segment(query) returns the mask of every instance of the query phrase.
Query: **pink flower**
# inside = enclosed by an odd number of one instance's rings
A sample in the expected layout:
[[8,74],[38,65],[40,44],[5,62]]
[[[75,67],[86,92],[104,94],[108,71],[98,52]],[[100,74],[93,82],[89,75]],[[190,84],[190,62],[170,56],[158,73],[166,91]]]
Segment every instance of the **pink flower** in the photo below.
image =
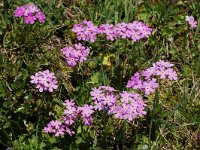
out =
[[186,16],[186,19],[185,19],[191,27],[192,28],[196,28],[197,26],[197,22],[194,18],[193,16]]
[[196,28],[197,26],[197,21],[193,21],[189,22],[189,23],[191,27],[192,28]]
[[170,63],[163,60],[160,60],[155,63],[153,63],[153,66],[141,72],[141,77],[139,73],[135,73],[128,82],[126,86],[127,88],[138,89],[144,92],[145,92],[146,95],[151,95],[149,94],[154,93],[156,88],[158,88],[159,85],[156,80],[156,77],[160,77],[160,79],[166,79],[173,80],[177,80],[177,74],[172,68],[174,65]]
[[37,84],[39,79],[38,75],[36,73],[35,77],[33,74],[30,78],[31,78],[31,81],[29,81],[33,84]]
[[39,14],[38,12],[36,16],[37,18],[40,23],[44,23],[46,18],[45,14],[41,12],[39,12]]
[[161,79],[165,79],[167,75],[167,73],[165,69],[166,68],[161,67],[163,68],[159,68],[156,72],[156,75],[160,76]]
[[48,88],[49,92],[54,92],[52,91],[58,88],[57,81],[55,80],[51,80],[53,81],[49,81],[49,83]]
[[166,70],[166,71],[168,75],[169,80],[177,80],[178,78],[177,77],[177,73],[172,69],[170,68]]
[[24,16],[25,10],[25,9],[22,5],[21,7],[17,7],[15,10],[14,15],[16,17],[20,17]]
[[26,9],[30,12],[28,13],[35,13],[40,11],[40,9],[39,9],[33,4],[30,4],[26,5]]
[[41,12],[41,11],[38,7],[33,4],[26,4],[24,5],[16,8],[14,14],[15,17],[23,17],[25,24],[34,24],[37,19],[39,22],[40,23],[44,23],[46,18],[45,14]]
[[23,21],[27,24],[34,24],[36,19],[38,19],[36,17],[29,13],[27,17],[26,15],[24,18],[25,20]]
[[86,41],[94,42],[96,40],[96,36],[98,33],[98,27],[97,27],[90,21],[86,21],[85,19],[82,23],[74,25],[73,29],[71,30],[77,35],[77,39],[80,40],[84,40],[82,41],[88,40]]
[[55,73],[53,73],[48,70],[44,70],[46,71],[40,71],[36,73],[37,74],[31,76],[31,81],[30,81],[31,83],[36,85],[36,87],[39,91],[40,92],[47,91],[52,92],[58,88],[58,84],[57,86],[58,83],[54,74]]
[[79,63],[77,62],[83,63],[86,59],[87,61],[87,57],[89,54],[90,49],[86,47],[85,47],[80,43],[76,44],[72,45],[74,46],[67,46],[61,49],[61,51],[65,57],[66,59],[67,65],[70,66],[74,67],[75,66]]

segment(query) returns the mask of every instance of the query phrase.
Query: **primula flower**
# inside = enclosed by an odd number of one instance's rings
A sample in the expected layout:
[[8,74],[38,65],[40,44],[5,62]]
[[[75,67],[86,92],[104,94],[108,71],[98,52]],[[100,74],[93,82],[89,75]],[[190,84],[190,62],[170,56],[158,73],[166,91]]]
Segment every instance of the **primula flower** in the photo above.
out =
[[145,77],[146,80],[152,78],[150,77],[154,76],[158,68],[156,67],[158,66],[154,66],[152,67],[151,67],[143,71],[142,72],[142,76]]
[[83,121],[86,126],[90,126],[91,125],[93,120],[92,116],[88,117],[84,117],[83,120]]
[[156,88],[158,88],[159,85],[158,84],[156,81],[156,77],[158,77],[161,79],[177,80],[177,74],[172,68],[174,65],[170,63],[163,60],[160,60],[155,63],[153,63],[153,66],[143,71],[140,72],[142,73],[136,73],[132,76],[130,80],[129,79],[126,86],[127,88],[138,89],[142,91],[147,95],[149,95],[152,93],[154,93]]
[[108,95],[106,95],[104,99],[103,104],[108,106],[109,107],[113,106],[117,101],[117,96],[116,96],[112,94]]
[[[141,96],[139,94],[132,92],[124,91],[118,94],[115,93],[117,92],[114,88],[107,86],[101,86],[98,88],[93,88],[91,92],[90,93],[94,102],[94,109],[100,111],[104,109],[107,110],[108,114],[109,115],[113,115],[116,117],[114,118],[122,119],[126,119],[130,121],[132,121],[136,118],[140,116],[141,117],[146,114],[145,110],[144,110],[146,105],[144,103]],[[95,95],[101,95],[101,97],[99,100],[99,96],[95,97],[97,96]],[[137,76],[138,74],[134,75]],[[155,86],[154,84],[153,88]]]
[[78,116],[78,112],[74,102],[73,100],[65,100],[64,105],[67,108],[64,111],[64,113],[62,117],[61,116],[62,120],[61,121],[57,120],[53,121],[55,120],[50,121],[47,125],[43,130],[44,132],[49,133],[53,133],[56,137],[64,135],[66,133],[71,136],[76,133],[69,128],[75,123],[75,122]]
[[141,96],[139,94],[132,92],[124,91],[118,95],[121,95],[120,102],[116,103],[117,104],[113,106],[111,112],[110,110],[109,114],[113,114],[116,118],[121,119],[127,119],[128,121],[132,121],[137,118],[140,117],[141,117],[146,114],[146,111],[144,110],[146,105],[143,101]]
[[101,34],[105,34],[106,35],[106,39],[112,41],[113,41],[117,38],[117,34],[116,29],[114,26],[115,25],[109,24],[103,24],[99,26],[98,33]]
[[[157,66],[159,69],[160,67],[163,68],[161,67],[168,68],[174,66],[174,65],[170,63],[163,60],[160,60],[158,61],[154,64],[152,65]],[[155,64],[156,64],[157,65],[155,65]]]
[[72,66],[73,67],[77,65],[79,61],[81,63],[85,61],[86,59],[87,61],[87,57],[89,54],[89,50],[90,52],[89,48],[85,47],[80,43],[76,44],[72,45],[74,46],[67,46],[61,49],[61,51],[65,57],[66,58],[66,62],[68,66]]
[[94,112],[94,107],[91,105],[85,104],[84,106],[80,107],[77,108],[77,112],[78,111],[81,118],[83,122],[86,126],[90,126],[92,122],[93,118],[92,119],[92,115]]
[[64,109],[63,121],[64,119],[64,124],[68,126],[72,125],[74,124],[78,114],[78,111],[73,100],[65,100],[64,104],[66,107],[65,111]]
[[198,23],[197,22],[194,18],[193,16],[186,16],[186,19],[185,20],[187,21],[191,28],[196,28]]
[[40,12],[40,8],[39,10],[34,4],[29,4],[24,7],[29,11],[29,13],[35,14],[34,13]]
[[112,24],[103,24],[98,27],[94,25],[91,21],[88,21],[84,20],[83,22],[79,24],[75,24],[72,30],[76,35],[78,40],[81,41],[79,40],[94,42],[96,39],[98,34],[103,35],[105,35],[107,40],[113,41],[120,38],[125,39],[127,38],[133,40],[131,41],[135,42],[140,39],[144,38],[148,38],[152,31],[152,29],[142,22],[139,22],[135,21],[131,23],[124,23],[126,22],[119,23],[115,26]]
[[78,111],[80,112],[82,117],[89,117],[94,113],[93,106],[86,104],[84,106],[80,107],[78,107]]
[[93,100],[101,101],[99,100],[103,99],[104,95],[103,96],[103,91],[102,90],[98,88],[99,89],[96,88],[92,88],[94,89],[90,92],[90,96],[91,95]]
[[169,80],[177,80],[178,78],[177,77],[177,73],[172,69],[170,68],[166,70],[166,71],[168,75]]
[[125,91],[124,90],[121,94],[120,92],[121,99],[120,99],[122,103],[128,104],[130,101],[131,99],[132,101],[132,96],[129,92]]
[[144,91],[146,95],[150,95],[150,94],[155,92],[155,90],[158,86],[158,83],[154,82],[157,80],[153,79],[152,80],[146,81],[143,82],[142,90]]
[[159,75],[161,79],[165,79],[167,75],[166,69],[163,67],[159,68],[156,72],[156,74],[158,77]]
[[127,88],[140,89],[142,86],[142,82],[140,74],[138,72],[134,74],[128,82],[126,86]]
[[99,89],[103,89],[107,91],[108,92],[114,92],[118,90],[116,90],[112,87],[108,86],[100,86]]
[[77,63],[78,59],[73,57],[70,57],[66,59],[66,61],[68,65],[68,66],[72,66],[72,67],[77,65]]
[[37,18],[40,23],[44,23],[46,18],[45,14],[41,12],[39,12],[39,14],[38,12],[36,16]]
[[109,112],[111,108],[114,104],[115,106],[116,100],[117,102],[117,97],[114,93],[116,90],[114,88],[107,86],[101,86],[98,88],[94,87],[90,93],[91,97],[92,95],[92,101],[93,99],[95,106],[94,104],[94,109],[99,111],[105,109],[107,109]]
[[65,104],[63,105],[67,107],[70,106],[75,106],[75,104],[73,100],[70,100],[66,99],[63,104]]
[[[146,104],[143,102],[142,97],[138,94],[133,92],[123,91],[123,92],[119,94],[115,93],[117,92],[114,88],[107,86],[101,86],[98,88],[93,88],[91,92],[89,93],[91,94],[94,101],[93,105],[90,105],[86,104],[82,106],[77,107],[74,102],[73,100],[65,100],[64,105],[66,107],[63,114],[61,122],[60,120],[53,120],[48,123],[46,127],[44,127],[43,131],[47,133],[51,133],[55,135],[56,137],[66,134],[67,134],[71,136],[76,133],[70,129],[73,127],[76,122],[77,121],[81,119],[84,124],[84,125],[89,126],[92,124],[93,119],[93,115],[95,112],[95,110],[99,110],[99,111],[104,109],[107,110],[107,114],[109,115],[113,115],[115,118],[120,119],[124,119],[130,121],[132,121],[137,118],[140,117],[144,116],[146,113],[145,108]],[[98,96],[95,95],[100,95],[101,99],[100,100]]]
[[116,29],[118,38],[122,38],[124,39],[128,38],[132,40],[134,42],[135,42],[140,39],[144,38],[148,38],[152,31],[152,29],[150,28],[145,24],[141,22],[133,21],[135,22],[129,23],[120,23],[116,25]]
[[46,71],[40,71],[30,77],[31,79],[30,83],[31,81],[31,83],[36,85],[36,87],[39,91],[40,92],[47,91],[52,92],[58,88],[58,84],[57,86],[58,83],[54,74],[55,73],[53,73],[48,70],[44,70]]
[[43,131],[47,133],[53,133],[56,135],[54,136],[59,136],[64,134],[64,129],[61,122],[56,120],[54,122],[53,120],[51,121],[47,124],[47,128],[46,126]]
[[48,88],[49,92],[53,92],[54,89],[55,91],[58,87],[57,83],[59,83],[55,80],[51,80],[47,83],[46,87]]
[[15,10],[14,15],[16,17],[22,17],[24,15],[25,9],[22,5],[21,7],[17,7]]
[[28,16],[25,16],[24,18],[24,22],[27,24],[34,24],[36,19],[38,19],[30,13],[29,12]]
[[14,16],[17,17],[22,17],[24,19],[24,23],[27,24],[34,24],[37,19],[39,22],[40,23],[44,23],[46,18],[45,14],[43,13],[42,12],[38,7],[33,4],[26,4],[20,7],[16,7],[15,11],[14,12]]
[[96,36],[98,32],[98,27],[97,27],[90,21],[84,20],[82,23],[74,25],[74,26],[72,30],[77,36],[77,38],[80,42],[80,40],[94,42],[96,40]]
[[76,123],[76,121],[81,119],[83,123],[87,126],[90,126],[92,122],[93,118],[92,119],[92,115],[94,112],[94,107],[91,105],[85,104],[85,105],[81,107],[77,107],[74,102],[73,100],[68,100],[68,99],[63,103],[66,108],[65,108],[63,116],[62,117],[61,116],[62,120],[50,121],[47,125],[47,126],[42,130],[47,133],[52,133],[56,136],[61,136],[65,134],[65,133],[71,136],[74,134],[75,134],[75,132],[71,130],[72,126]]
[[31,76],[30,79],[31,77],[31,81],[29,81],[33,84],[37,84],[38,82],[40,73],[36,73],[36,74]]

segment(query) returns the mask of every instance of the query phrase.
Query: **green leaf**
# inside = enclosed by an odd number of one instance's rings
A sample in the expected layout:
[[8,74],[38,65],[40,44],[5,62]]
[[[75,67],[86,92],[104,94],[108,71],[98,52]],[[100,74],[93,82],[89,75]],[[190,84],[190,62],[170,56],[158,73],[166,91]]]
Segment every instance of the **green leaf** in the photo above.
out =
[[10,122],[6,122],[3,127],[5,129],[10,127],[11,123]]
[[101,72],[97,72],[93,74],[90,79],[91,81],[88,83],[94,83],[92,84],[99,83],[100,73]]
[[186,75],[191,75],[192,70],[188,65],[184,65],[183,68],[183,73]]

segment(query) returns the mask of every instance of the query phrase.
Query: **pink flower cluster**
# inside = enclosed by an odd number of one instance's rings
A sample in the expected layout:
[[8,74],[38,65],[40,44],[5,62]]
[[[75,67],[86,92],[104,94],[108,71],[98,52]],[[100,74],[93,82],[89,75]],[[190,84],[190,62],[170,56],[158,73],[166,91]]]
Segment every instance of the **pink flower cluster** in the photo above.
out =
[[91,21],[86,21],[85,19],[82,23],[74,25],[73,29],[72,30],[76,35],[78,40],[88,41],[93,42],[97,39],[97,35],[99,34],[101,35],[105,35],[107,40],[113,41],[116,39],[121,39],[119,38],[125,39],[127,38],[132,40],[134,42],[143,38],[148,38],[150,35],[152,31],[152,29],[148,27],[149,26],[143,23],[144,22],[135,21],[131,23],[120,23],[115,26],[112,24],[103,24],[98,27],[94,25]]
[[133,121],[137,118],[142,117],[145,115],[146,115],[146,111],[144,110],[146,105],[143,100],[141,96],[141,95],[137,94],[139,93],[123,91],[124,92],[120,93],[120,103],[114,106],[112,111],[111,112],[116,118],[121,119],[125,119],[129,121]]
[[91,96],[94,103],[94,109],[100,111],[104,109],[106,109],[111,110],[114,105],[116,104],[118,97],[119,96],[116,96],[114,92],[117,91],[113,88],[108,86],[101,86],[98,88],[93,88],[91,92],[90,93]]
[[68,130],[65,126],[63,126],[61,121],[55,120],[56,121],[53,120],[51,121],[46,125],[48,126],[44,128],[44,132],[49,133],[54,133],[56,137],[61,136],[59,135],[64,135],[65,131],[66,133],[68,131],[68,135],[69,133],[70,135],[74,134],[74,132],[70,130],[69,131]]
[[168,62],[163,61],[165,60],[161,60],[153,64],[153,66],[145,70],[140,73],[135,73],[128,82],[126,86],[128,88],[138,89],[145,92],[146,95],[150,95],[150,94],[155,92],[155,89],[159,87],[159,85],[157,82],[156,77],[159,77],[160,79],[177,80],[177,75],[176,71],[172,68],[174,65]]
[[94,109],[99,111],[105,109],[107,110],[109,115],[114,115],[115,118],[119,119],[123,119],[131,121],[134,121],[136,118],[141,117],[146,114],[146,111],[144,110],[146,105],[140,95],[134,92],[122,91],[124,92],[118,93],[120,94],[114,93],[117,91],[113,88],[108,86],[101,86],[98,88],[93,88],[91,92],[90,93],[94,102]]
[[[101,86],[97,88],[96,87],[91,90],[90,94],[93,101],[92,105],[85,104],[85,105],[80,107],[76,106],[73,100],[65,100],[64,105],[66,107],[61,121],[55,120],[57,121],[50,121],[44,129],[44,132],[48,133],[52,133],[56,136],[61,136],[65,134],[65,133],[71,136],[76,133],[70,129],[77,121],[81,119],[86,126],[91,126],[93,119],[93,115],[95,111],[99,111],[106,110],[108,115],[112,115],[118,119],[122,119],[130,121],[133,121],[138,118],[143,117],[147,113],[145,110],[146,105],[143,100],[141,95],[132,91],[125,91],[119,92],[112,87],[108,86]],[[128,82],[127,85],[128,88],[138,89],[144,92],[148,95],[155,91],[155,90],[159,85],[157,82],[156,77],[159,77],[161,79],[178,80],[176,71],[172,68],[174,65],[170,63],[163,60],[159,60],[159,61],[153,64],[153,66],[145,70],[140,73],[135,73]]]
[[59,120],[54,121],[50,121],[47,125],[48,126],[44,128],[44,132],[48,133],[52,133],[56,135],[54,136],[61,136],[65,134],[65,133],[71,136],[76,133],[71,129],[72,127],[75,123],[77,121],[80,119],[82,119],[83,123],[87,126],[91,125],[92,121],[92,115],[94,112],[93,106],[85,104],[84,106],[80,107],[75,106],[75,104],[73,100],[65,100],[64,105],[66,107],[64,111],[64,113],[62,117],[62,121],[57,121]]
[[14,12],[14,16],[17,17],[23,17],[24,19],[25,24],[34,24],[37,19],[40,23],[44,23],[46,18],[45,14],[38,8],[33,4],[28,4],[18,7],[17,6]]
[[130,121],[134,121],[133,120],[146,114],[145,108],[146,104],[145,105],[142,99],[142,98],[139,94],[132,92],[123,91],[122,93],[117,94],[115,89],[111,87],[107,86],[101,86],[98,88],[93,88],[91,92],[90,93],[92,97],[93,103],[94,101],[93,105],[84,104],[86,105],[77,107],[75,104],[73,100],[65,100],[64,104],[65,108],[61,121],[58,120],[54,121],[50,121],[44,129],[44,132],[48,133],[52,133],[56,136],[61,136],[65,134],[65,133],[71,136],[76,133],[71,129],[73,127],[76,122],[77,121],[81,119],[84,124],[84,125],[89,126],[92,124],[93,118],[92,114],[93,115],[95,111],[107,110],[107,111],[109,115],[113,115],[118,119],[126,119]]
[[114,25],[112,24],[103,24],[99,26],[98,33],[104,35],[105,35],[107,40],[114,41],[117,37],[117,31]]
[[61,51],[65,57],[66,59],[67,65],[70,66],[76,66],[78,62],[82,63],[83,62],[86,60],[87,60],[87,56],[89,55],[90,49],[86,47],[85,47],[80,43],[76,44],[72,45],[74,46],[67,46],[62,49],[61,50]]
[[197,26],[197,22],[194,18],[193,16],[186,16],[186,19],[185,19],[191,27],[192,28],[196,28]]
[[58,83],[56,79],[55,74],[49,71],[50,70],[46,70],[44,71],[40,71],[30,77],[31,79],[30,83],[31,81],[31,83],[36,85],[36,87],[39,91],[40,92],[47,91],[52,92],[58,88],[58,84],[57,86]]
[[74,25],[73,29],[72,30],[75,34],[76,32],[77,38],[78,40],[89,41],[94,42],[96,40],[96,36],[98,33],[98,27],[97,27],[90,21],[86,21],[85,19],[82,23]]

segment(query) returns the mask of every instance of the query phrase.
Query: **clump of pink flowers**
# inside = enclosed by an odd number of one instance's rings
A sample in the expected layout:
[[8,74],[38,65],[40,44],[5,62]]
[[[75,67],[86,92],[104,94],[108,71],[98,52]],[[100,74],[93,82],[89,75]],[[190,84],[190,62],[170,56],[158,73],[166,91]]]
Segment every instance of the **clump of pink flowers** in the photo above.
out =
[[[62,125],[62,122],[57,120],[53,121],[55,120],[50,121],[47,125],[48,126],[44,128],[44,132],[49,133],[54,133],[56,137],[63,135],[64,135],[65,131],[66,131],[66,127]],[[73,134],[72,130],[70,133],[71,134]]]
[[108,112],[112,109],[112,107],[116,104],[117,100],[118,97],[116,96],[114,92],[117,91],[113,88],[108,86],[101,86],[97,88],[93,88],[91,92],[90,93],[91,96],[94,103],[94,109],[100,111],[105,109],[109,111]]
[[97,35],[105,35],[107,40],[113,41],[117,39],[129,39],[133,41],[134,42],[143,38],[148,38],[152,32],[152,28],[151,28],[147,25],[144,23],[139,21],[135,21],[131,23],[124,23],[124,22],[116,24],[116,26],[115,26],[112,24],[103,24],[99,26],[100,27],[94,25],[91,21],[87,21],[85,19],[82,23],[74,25],[74,26],[72,30],[76,35],[78,40],[94,42],[97,38]]
[[148,38],[150,35],[152,31],[152,29],[148,27],[145,23],[137,21],[135,21],[131,23],[120,23],[116,25],[116,33],[118,38],[127,39],[129,39],[133,41],[134,42],[135,42],[143,38]]
[[64,111],[64,113],[62,117],[62,119],[61,121],[57,120],[53,121],[53,120],[49,122],[45,128],[42,130],[46,133],[51,133],[55,135],[56,137],[64,135],[66,133],[71,136],[76,133],[72,130],[71,131],[71,126],[74,125],[75,121],[77,117],[77,109],[73,100],[65,100],[64,105],[66,107]]
[[156,88],[160,87],[159,86],[159,85],[156,78],[171,80],[178,80],[176,71],[172,68],[174,65],[170,63],[163,60],[159,60],[158,62],[154,63],[153,62],[153,66],[145,70],[140,73],[138,72],[134,74],[128,82],[126,86],[128,88],[138,89],[145,92],[146,95],[150,95],[150,94],[155,92]]
[[94,109],[92,105],[85,104],[84,106],[80,107],[80,106],[78,107],[76,106],[73,100],[68,100],[67,98],[64,103],[65,108],[63,116],[60,118],[62,118],[61,121],[57,120],[53,121],[53,120],[49,122],[45,128],[42,130],[47,133],[52,133],[56,136],[61,136],[65,134],[65,133],[71,136],[76,133],[72,130],[73,125],[77,122],[75,121],[77,121],[81,119],[86,126],[90,126],[92,122],[93,118],[92,117],[93,112],[94,114]]
[[49,71],[50,70],[46,70],[44,71],[40,71],[30,77],[31,79],[31,81],[30,82],[36,86],[36,87],[39,91],[40,92],[47,91],[52,92],[58,88],[58,83],[54,73]]
[[72,66],[72,67],[77,65],[79,61],[81,63],[83,63],[86,59],[87,61],[87,56],[89,55],[90,49],[86,47],[85,47],[80,43],[76,44],[72,45],[74,46],[67,46],[61,49],[61,51],[65,57],[66,58],[66,62],[68,66]]
[[196,28],[198,23],[197,22],[194,18],[193,16],[186,16],[186,19],[185,20],[187,21],[191,28]]
[[33,4],[25,4],[25,5],[18,7],[17,6],[14,12],[14,16],[18,18],[21,17],[24,19],[24,23],[27,24],[34,24],[38,19],[39,23],[44,23],[46,18],[45,14],[36,6]]
[[107,40],[114,41],[117,37],[117,32],[115,31],[117,31],[114,25],[112,24],[103,24],[99,26],[98,31],[99,34],[105,35]]
[[77,107],[78,113],[83,122],[86,126],[90,126],[92,123],[93,119],[92,115],[94,112],[94,107],[91,105],[85,104],[85,105],[81,107]]
[[[112,87],[108,86],[100,86],[97,88],[95,87],[91,90],[90,94],[92,101],[91,105],[87,104],[80,106],[76,106],[73,100],[65,100],[64,104],[65,108],[61,121],[55,120],[57,121],[50,121],[44,129],[44,132],[48,133],[52,133],[56,136],[61,136],[65,134],[65,133],[71,136],[76,133],[71,129],[79,119],[83,121],[84,125],[89,126],[92,124],[93,119],[93,115],[96,111],[100,112],[106,110],[108,116],[113,116],[117,119],[121,119],[131,121],[133,122],[136,119],[144,116],[147,112],[145,111],[146,105],[141,95],[133,91],[125,91],[119,92]],[[135,73],[128,82],[126,86],[127,88],[138,89],[144,92],[147,96],[154,92],[159,85],[157,82],[157,78],[162,79],[174,80],[178,80],[176,72],[173,67],[174,65],[170,63],[163,60],[160,60],[155,63],[149,68],[143,71]]]
[[76,122],[80,120],[85,124],[83,125],[90,126],[92,123],[93,119],[93,115],[95,111],[99,111],[106,110],[108,115],[113,115],[115,118],[120,119],[124,119],[129,121],[133,121],[137,118],[144,116],[146,113],[145,109],[144,111],[146,105],[140,95],[134,92],[122,91],[124,92],[118,93],[113,87],[107,86],[101,86],[98,88],[93,88],[91,92],[90,91],[91,98],[92,96],[93,103],[92,105],[86,104],[82,106],[76,106],[73,100],[65,100],[64,105],[65,107],[64,112],[60,120],[50,121],[44,129],[43,131],[47,133],[52,133],[56,136],[61,136],[65,134],[65,133],[71,136],[76,133],[72,130],[72,129]]
[[142,117],[145,115],[146,115],[145,107],[146,105],[143,100],[140,94],[133,92],[124,91],[119,94],[119,103],[112,108],[111,113],[112,114],[114,114],[114,117],[120,119],[124,119],[129,121],[133,121],[137,118]]
[[94,109],[99,111],[103,110],[107,110],[109,115],[114,115],[115,118],[120,119],[124,119],[130,121],[134,121],[136,118],[144,116],[146,113],[145,109],[144,111],[146,105],[143,100],[141,96],[142,95],[136,94],[138,93],[132,92],[124,91],[118,94],[114,88],[107,86],[101,86],[98,88],[93,88],[90,94],[92,97],[93,102],[94,100]]
[[97,27],[90,21],[86,21],[85,19],[82,23],[74,25],[74,26],[72,30],[75,34],[76,32],[77,38],[78,40],[89,41],[94,42],[96,40],[96,36],[98,32],[98,27]]

